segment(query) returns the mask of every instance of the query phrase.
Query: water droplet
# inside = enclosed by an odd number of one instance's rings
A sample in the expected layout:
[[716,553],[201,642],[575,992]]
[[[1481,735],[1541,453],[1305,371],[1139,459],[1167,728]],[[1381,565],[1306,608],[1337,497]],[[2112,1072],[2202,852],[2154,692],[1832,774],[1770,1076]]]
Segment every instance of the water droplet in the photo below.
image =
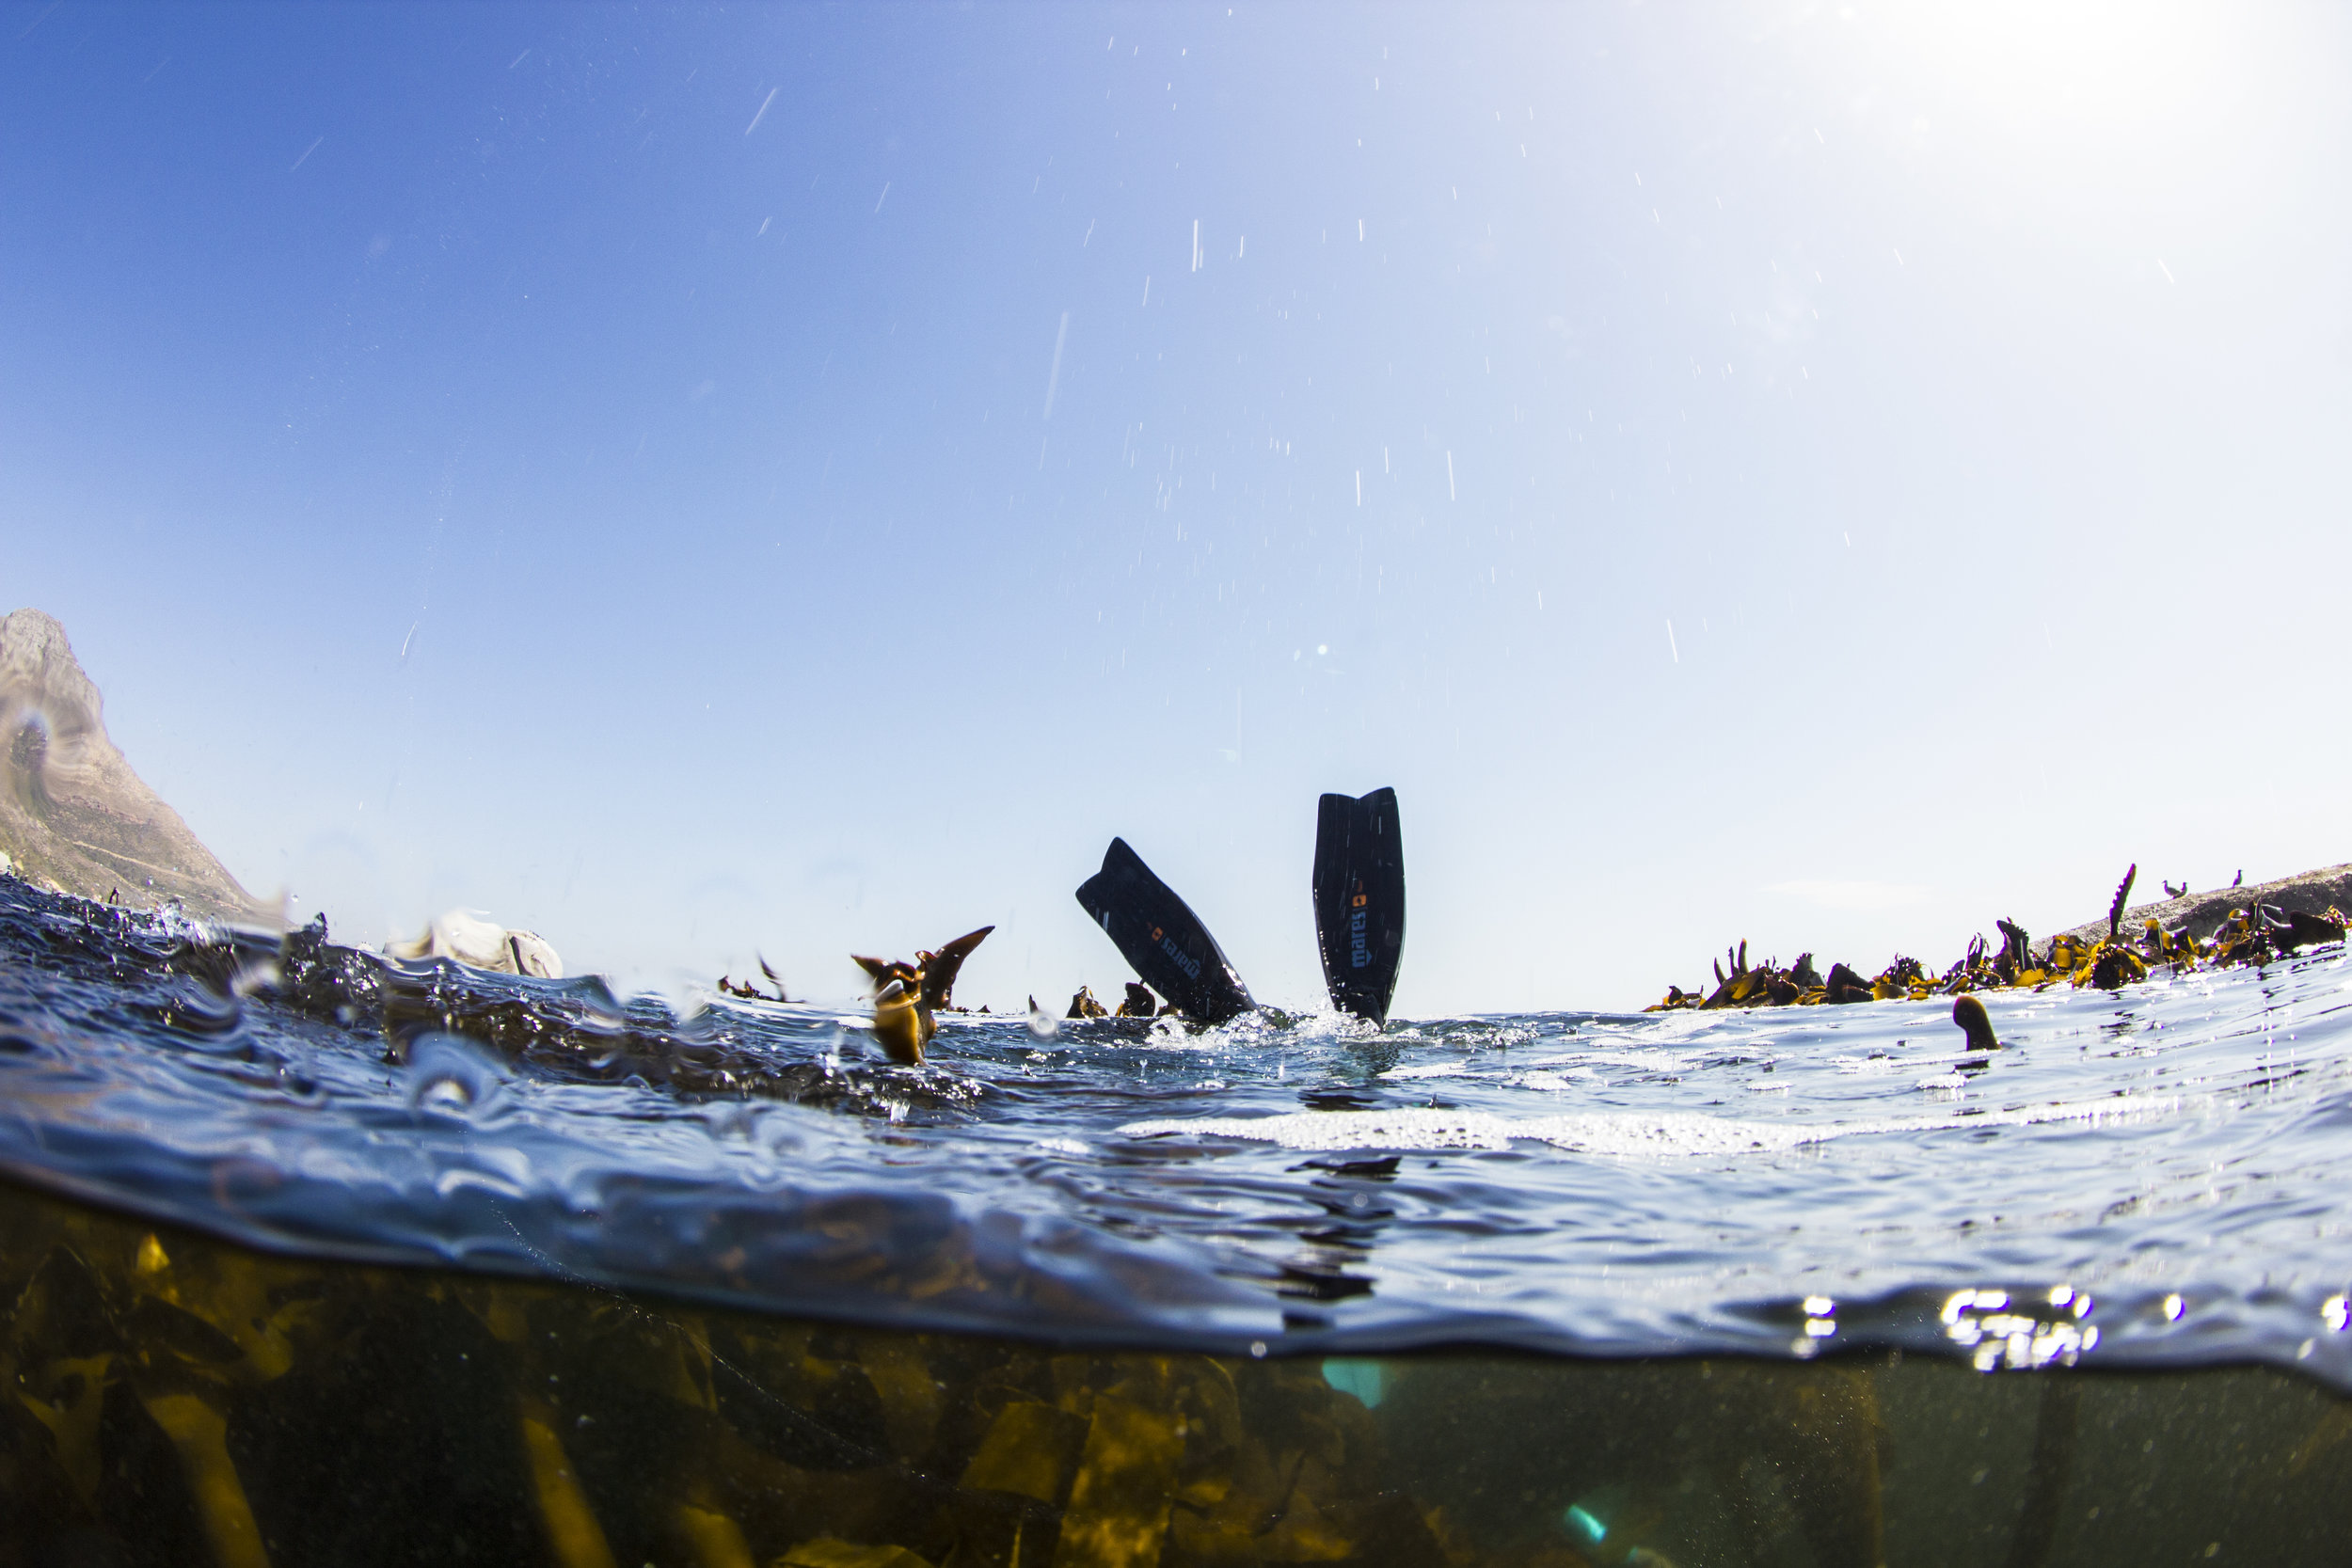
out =
[[434,1033],[421,1036],[408,1049],[406,1071],[406,1099],[412,1114],[479,1121],[495,1107],[505,1079],[504,1065],[477,1043],[454,1035]]

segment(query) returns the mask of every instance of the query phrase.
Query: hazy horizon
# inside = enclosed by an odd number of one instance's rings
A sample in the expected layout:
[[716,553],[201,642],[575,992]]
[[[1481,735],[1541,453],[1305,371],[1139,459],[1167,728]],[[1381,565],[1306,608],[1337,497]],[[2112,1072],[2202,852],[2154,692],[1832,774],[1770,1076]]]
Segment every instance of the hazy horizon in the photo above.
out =
[[0,3],[0,594],[63,622],[129,761],[248,887],[374,943],[460,906],[546,934],[571,968],[671,986],[773,961],[798,995],[853,996],[850,950],[903,954],[993,922],[958,998],[996,1007],[1116,992],[1127,970],[1071,896],[1119,833],[1199,911],[1262,1001],[1320,1002],[1307,879],[1318,792],[1398,788],[1411,902],[1398,1014],[1645,1005],[1743,937],[1756,957],[1947,963],[2002,915],[2041,933],[2097,915],[2123,868],[2204,889],[2345,861],[2333,590],[2352,562],[2342,454],[2352,401],[2350,21],[2325,8],[1917,11],[1876,5],[1437,10],[1291,6],[778,8],[118,7]]

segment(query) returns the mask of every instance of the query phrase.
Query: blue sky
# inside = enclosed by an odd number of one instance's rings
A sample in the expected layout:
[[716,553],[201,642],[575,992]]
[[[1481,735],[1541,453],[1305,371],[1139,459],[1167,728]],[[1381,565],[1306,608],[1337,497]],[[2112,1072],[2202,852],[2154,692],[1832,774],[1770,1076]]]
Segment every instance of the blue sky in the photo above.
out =
[[373,942],[459,905],[545,932],[571,963],[665,986],[771,958],[799,991],[848,997],[848,950],[904,952],[994,921],[964,989],[996,1006],[1125,977],[1070,895],[1119,832],[1196,905],[1263,998],[1319,999],[1306,883],[1317,792],[1398,787],[1413,901],[1400,1012],[1645,1004],[1732,942],[1877,968],[1898,948],[1943,963],[2001,914],[2043,930],[2096,914],[2124,864],[2204,886],[2348,859],[2339,698],[2352,345],[2347,20],[2332,8],[1530,8],[98,7],[0,6],[0,594],[60,616],[104,692],[117,742],[243,879]]

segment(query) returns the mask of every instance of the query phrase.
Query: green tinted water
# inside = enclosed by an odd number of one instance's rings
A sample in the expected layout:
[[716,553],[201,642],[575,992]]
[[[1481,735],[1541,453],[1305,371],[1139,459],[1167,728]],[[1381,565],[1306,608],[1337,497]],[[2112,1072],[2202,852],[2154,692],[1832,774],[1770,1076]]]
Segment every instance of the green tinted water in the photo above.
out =
[[11,1188],[0,1189],[0,1369],[15,1397],[0,1404],[0,1533],[8,1561],[184,1564],[495,1562],[842,1568],[1247,1564],[1869,1564],[2336,1560],[2352,1513],[2352,1403],[2273,1370],[1993,1374],[1926,1359],[1597,1361],[1443,1353],[1351,1361],[1107,1353],[707,1310],[600,1290],[273,1257]]

